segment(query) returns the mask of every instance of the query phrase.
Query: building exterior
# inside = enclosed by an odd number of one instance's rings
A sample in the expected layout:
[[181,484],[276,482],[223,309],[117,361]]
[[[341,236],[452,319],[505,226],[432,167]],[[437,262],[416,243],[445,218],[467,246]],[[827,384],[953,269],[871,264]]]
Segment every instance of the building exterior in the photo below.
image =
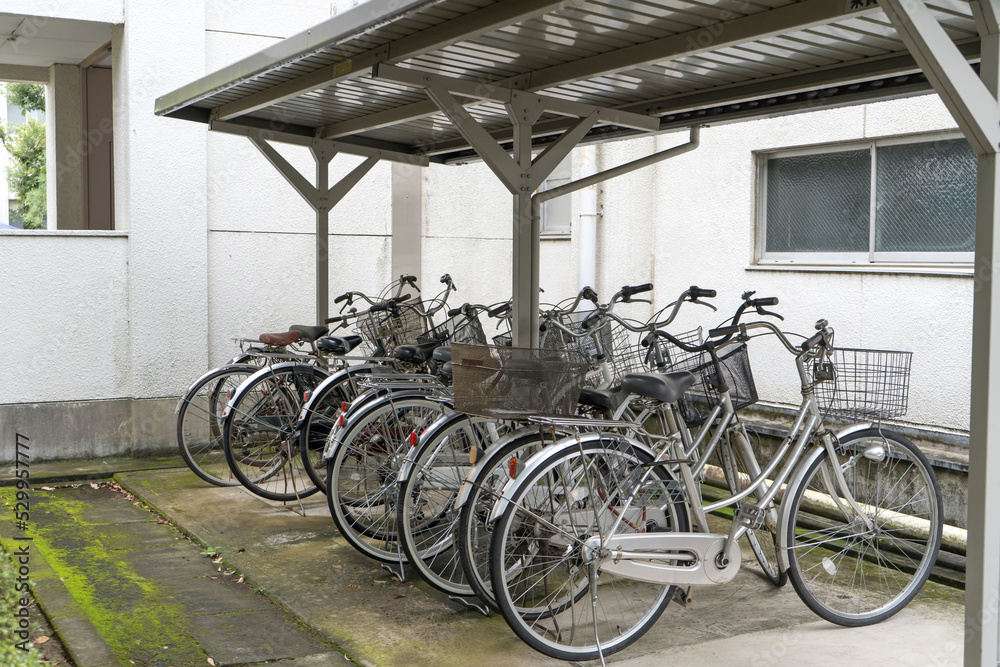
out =
[[[45,232],[0,232],[0,284],[4,284],[0,336],[6,379],[0,386],[0,449],[12,459],[15,431],[35,439],[37,459],[148,453],[173,447],[173,408],[186,386],[208,368],[226,361],[237,349],[232,339],[314,320],[314,218],[311,210],[245,138],[207,133],[202,126],[152,115],[154,98],[351,7],[351,3],[187,0],[163,6],[131,0],[70,0],[40,9],[37,2],[10,0],[0,18],[22,19],[19,51],[0,47],[0,79],[33,77],[50,85],[50,224]],[[762,235],[768,161],[844,147],[858,154],[880,149],[882,140],[950,140],[956,125],[934,95],[705,128],[698,150],[599,186],[596,279],[598,293],[606,298],[624,284],[654,282],[654,304],[634,306],[634,317],[647,317],[692,284],[717,289],[719,312],[687,307],[677,325],[680,330],[714,326],[734,309],[743,290],[780,297],[787,330],[809,333],[819,317],[831,321],[841,344],[915,351],[909,422],[959,445],[968,429],[973,284],[971,258],[945,253],[935,256],[859,251],[856,257],[780,257]],[[330,292],[380,289],[411,254],[429,291],[446,271],[458,286],[457,300],[491,303],[508,297],[511,253],[510,196],[484,165],[395,167],[377,165],[331,214]],[[551,208],[542,261],[543,302],[573,294],[580,288],[579,194]],[[780,406],[798,403],[797,386],[790,360],[778,347],[762,341],[752,352],[761,399]],[[111,127],[80,118],[84,85],[80,65],[93,55],[109,66]],[[687,140],[687,132],[597,146],[597,167],[605,169]],[[109,145],[109,205],[104,213],[92,208],[90,157]],[[89,52],[45,56],[53,26],[91,36]],[[292,164],[308,175],[313,165],[304,148],[278,147]],[[392,244],[410,218],[420,220],[419,244]],[[580,176],[580,150],[554,180]],[[338,155],[330,182],[361,160]],[[421,202],[417,216],[404,202],[404,194]],[[111,55],[100,56],[106,34]]]

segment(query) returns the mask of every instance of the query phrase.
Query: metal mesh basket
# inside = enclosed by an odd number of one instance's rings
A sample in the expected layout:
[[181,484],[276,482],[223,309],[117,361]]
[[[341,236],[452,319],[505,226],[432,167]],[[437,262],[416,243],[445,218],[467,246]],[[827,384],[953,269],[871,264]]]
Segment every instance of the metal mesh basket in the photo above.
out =
[[417,343],[428,343],[433,342],[455,344],[453,343],[486,344],[486,337],[480,322],[478,315],[467,315],[463,313],[459,313],[417,337]]
[[[696,376],[696,382],[684,395],[680,403],[684,419],[689,424],[697,424],[708,418],[713,408],[720,403],[715,366],[708,351],[689,355],[679,359],[670,367],[671,371],[687,370]],[[758,396],[749,360],[748,350],[744,343],[719,355],[722,372],[728,386],[734,410],[739,410],[757,402]]]
[[[835,379],[816,379],[815,389],[816,397],[823,413],[868,421],[874,421],[902,416],[907,412],[909,382],[913,352],[846,348],[838,348],[831,351],[830,361],[835,369]],[[812,368],[813,376],[829,377],[829,368],[826,374],[820,374],[821,365],[817,363]]]
[[455,410],[463,413],[507,420],[525,419],[534,415],[567,416],[575,415],[580,393],[589,365],[583,355],[576,351],[470,345],[459,343],[452,345],[452,363]]
[[[598,353],[596,339],[600,338],[601,346],[607,351],[612,349],[613,339],[610,321],[595,329],[585,330],[590,334],[583,336],[572,336],[554,326],[547,326],[544,331],[540,331],[539,340],[539,347],[544,349],[565,350],[576,350],[580,352],[589,360],[594,360]],[[561,324],[571,331],[579,333],[584,331],[582,323],[568,319],[560,320]]]
[[358,320],[358,332],[375,347],[382,347],[387,354],[400,345],[409,345],[416,344],[418,336],[426,330],[426,319],[422,311],[422,304],[418,301],[399,304],[394,310],[370,313]]
[[[651,348],[640,343],[638,335],[618,324],[612,330],[612,344],[609,356],[614,378],[619,382],[626,374],[648,372],[656,369],[650,367],[651,358],[650,356]],[[700,327],[693,330],[675,335],[683,342],[697,345],[702,343],[702,330]],[[662,348],[668,365],[673,363],[684,354],[667,341],[661,341]]]

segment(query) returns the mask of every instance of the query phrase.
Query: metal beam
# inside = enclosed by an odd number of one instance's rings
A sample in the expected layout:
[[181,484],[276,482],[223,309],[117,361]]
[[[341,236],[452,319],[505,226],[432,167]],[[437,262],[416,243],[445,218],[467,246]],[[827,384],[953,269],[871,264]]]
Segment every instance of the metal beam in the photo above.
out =
[[428,158],[424,156],[405,153],[374,147],[364,146],[349,142],[324,140],[304,135],[264,129],[236,123],[214,120],[209,123],[209,130],[218,132],[261,139],[267,141],[276,141],[310,148],[321,147],[329,151],[365,157],[376,155],[385,160],[419,166],[427,166],[429,162]]
[[540,105],[546,112],[575,117],[585,117],[596,112],[598,121],[643,131],[655,131],[658,127],[658,120],[642,114],[620,111],[543,95],[532,94],[502,85],[497,85],[451,77],[387,65],[379,65],[372,73],[373,79],[386,80],[417,88],[428,86],[430,82],[435,82],[452,94],[475,99],[488,100],[510,105],[517,95],[520,103],[530,100],[534,104]]
[[879,0],[895,29],[959,125],[973,149],[980,155],[994,154],[1000,147],[1000,105],[969,65],[947,34],[921,0]]
[[562,4],[563,0],[541,2],[537,0],[506,0],[483,8],[359,54],[219,107],[219,119],[227,120],[271,106],[314,90],[324,88],[343,80],[366,74],[371,67],[380,63],[400,62],[479,35],[538,16]]
[[[977,181],[973,330],[973,355],[971,388],[967,527],[968,531],[964,650],[965,666],[996,665],[1000,660],[1000,630],[996,611],[1000,605],[1000,422],[1000,291],[995,283],[996,263],[1000,258],[1000,168],[997,152],[978,156]],[[1000,91],[1000,0],[973,0],[971,6],[982,41],[980,78],[989,94],[995,98]]]
[[249,136],[252,142],[272,165],[305,200],[306,200],[315,211],[319,204],[319,190],[315,187],[292,165],[265,140],[256,136]]

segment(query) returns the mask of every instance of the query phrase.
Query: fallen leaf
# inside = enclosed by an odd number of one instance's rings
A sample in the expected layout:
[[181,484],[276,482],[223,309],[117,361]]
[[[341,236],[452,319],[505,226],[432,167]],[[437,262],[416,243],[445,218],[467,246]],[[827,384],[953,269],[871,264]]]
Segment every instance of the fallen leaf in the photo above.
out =
[[242,575],[237,581],[236,583],[243,583],[244,579]]
[[235,570],[230,569],[223,572],[224,576],[229,576],[235,573]]
[[335,564],[331,566],[333,567],[331,568],[337,569],[341,569],[342,567],[342,565]]
[[208,658],[207,660],[210,665],[216,665],[215,661],[211,658]]
[[348,588],[356,589],[360,589],[361,587],[360,585],[356,584],[348,584]]
[[34,644],[42,644],[48,641],[49,641],[49,637],[42,635],[44,636],[40,636],[33,641]]
[[237,554],[246,552],[245,551],[245,548],[240,547],[236,552]]
[[91,482],[90,485],[90,487],[94,489],[98,489],[100,488],[98,484]]
[[55,489],[52,487],[42,486],[41,488],[42,490],[51,491]]
[[395,599],[405,598],[407,596],[399,594],[401,595],[395,595],[394,598]]
[[219,578],[216,576],[210,576],[211,579],[216,580]]
[[387,583],[386,582],[386,580],[374,580],[374,583],[381,584]]

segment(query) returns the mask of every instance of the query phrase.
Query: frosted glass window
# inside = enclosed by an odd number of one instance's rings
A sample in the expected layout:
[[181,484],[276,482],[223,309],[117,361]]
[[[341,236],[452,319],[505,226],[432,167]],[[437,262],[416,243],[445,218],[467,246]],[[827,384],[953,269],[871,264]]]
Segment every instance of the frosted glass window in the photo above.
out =
[[877,148],[877,168],[875,238],[875,251],[954,252],[974,252],[975,230],[976,156],[965,140],[944,141],[886,146]]
[[869,244],[870,155],[867,149],[841,152],[772,158],[767,161],[767,252],[867,252]]

